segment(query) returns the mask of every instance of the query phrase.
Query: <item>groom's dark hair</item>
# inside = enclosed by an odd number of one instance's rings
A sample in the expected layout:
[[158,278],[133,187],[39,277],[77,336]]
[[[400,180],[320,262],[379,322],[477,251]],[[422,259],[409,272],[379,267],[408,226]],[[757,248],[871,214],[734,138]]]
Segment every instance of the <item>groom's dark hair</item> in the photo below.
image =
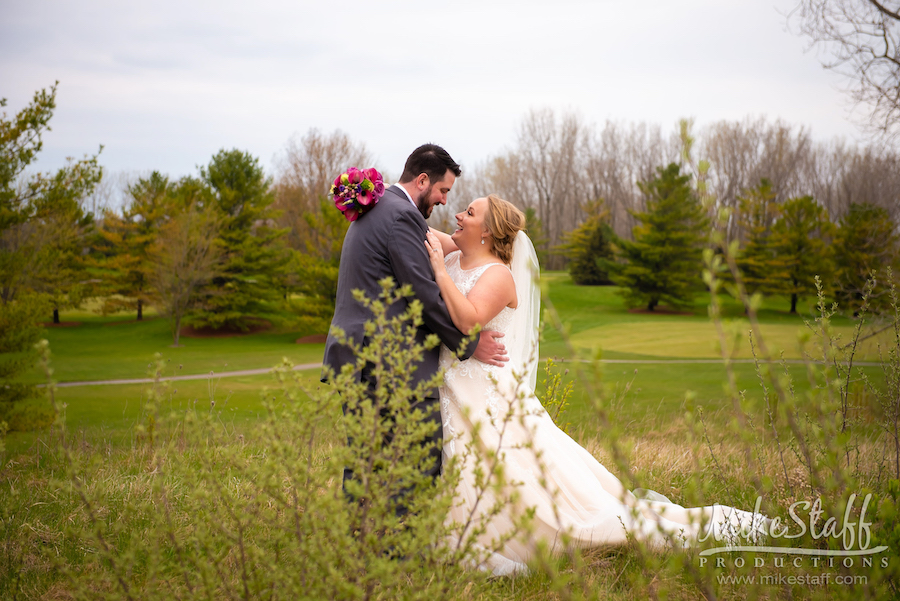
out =
[[401,184],[412,181],[422,173],[426,174],[431,182],[441,181],[449,169],[457,178],[461,173],[460,165],[455,162],[446,150],[435,144],[424,144],[413,151],[407,160],[400,180]]

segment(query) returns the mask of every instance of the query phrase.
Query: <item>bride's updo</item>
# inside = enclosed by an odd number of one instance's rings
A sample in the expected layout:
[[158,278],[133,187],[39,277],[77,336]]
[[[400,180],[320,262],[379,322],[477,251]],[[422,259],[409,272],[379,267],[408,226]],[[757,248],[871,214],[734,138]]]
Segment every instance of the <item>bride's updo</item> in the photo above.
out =
[[513,244],[519,231],[524,230],[526,222],[524,214],[511,203],[493,194],[487,195],[488,209],[483,224],[490,233],[493,240],[493,250],[495,255],[508,265],[512,258]]

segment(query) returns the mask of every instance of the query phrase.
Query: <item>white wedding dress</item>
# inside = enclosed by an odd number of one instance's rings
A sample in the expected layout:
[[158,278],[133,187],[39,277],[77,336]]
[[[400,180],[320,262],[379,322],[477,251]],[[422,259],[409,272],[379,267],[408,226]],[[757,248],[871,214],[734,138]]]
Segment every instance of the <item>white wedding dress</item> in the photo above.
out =
[[[445,371],[444,384],[440,389],[444,443],[444,466],[455,457],[461,464],[460,478],[447,524],[455,524],[458,537],[469,537],[478,520],[487,521],[485,531],[477,536],[478,566],[499,576],[525,570],[525,563],[535,554],[537,542],[542,540],[553,549],[560,549],[561,533],[568,533],[572,544],[583,547],[623,543],[628,534],[653,544],[687,546],[699,538],[729,539],[733,543],[741,530],[752,537],[763,532],[765,520],[752,513],[718,505],[688,510],[649,490],[644,498],[637,498],[593,456],[556,426],[533,393],[536,376],[536,331],[537,307],[530,304],[540,304],[536,286],[519,266],[517,270],[515,253],[512,271],[518,287],[519,309],[505,308],[483,328],[501,332],[512,359],[505,367],[490,366],[475,359],[460,362],[447,347],[442,347],[440,362]],[[518,500],[489,519],[485,517],[498,498],[491,487],[477,486],[476,454],[487,469],[492,451],[496,451],[508,486],[500,498],[515,490]],[[460,268],[460,252],[453,252],[445,258],[447,270],[459,290],[466,296],[486,269],[507,269],[505,265],[491,264],[468,270]],[[524,508],[533,508],[534,516],[530,532],[511,537]],[[516,254],[530,252],[530,262],[536,267],[533,246],[522,232],[514,248]],[[527,319],[515,321],[517,311],[531,312]],[[706,524],[701,534],[701,520]]]

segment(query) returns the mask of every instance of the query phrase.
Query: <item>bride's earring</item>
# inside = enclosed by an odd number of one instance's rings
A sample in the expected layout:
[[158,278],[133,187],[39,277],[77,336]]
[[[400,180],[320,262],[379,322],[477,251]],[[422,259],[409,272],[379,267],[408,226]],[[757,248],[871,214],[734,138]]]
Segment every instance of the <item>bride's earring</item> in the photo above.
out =
[[483,237],[481,240],[481,244],[483,245],[485,244],[485,240]]

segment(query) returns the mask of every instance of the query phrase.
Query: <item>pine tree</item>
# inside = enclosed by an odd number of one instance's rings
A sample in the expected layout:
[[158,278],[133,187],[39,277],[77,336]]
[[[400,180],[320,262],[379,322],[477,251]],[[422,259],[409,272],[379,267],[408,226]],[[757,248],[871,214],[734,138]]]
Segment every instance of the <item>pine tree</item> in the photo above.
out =
[[338,271],[343,243],[350,222],[334,207],[334,203],[322,196],[317,211],[310,211],[303,214],[303,220],[310,233],[304,240],[305,251],[295,251],[284,287],[296,291],[308,299],[304,310],[308,314],[319,314],[330,317],[333,313],[336,296]]
[[153,267],[148,256],[148,250],[156,239],[160,227],[170,210],[168,197],[169,179],[158,172],[154,172],[147,178],[142,178],[128,188],[130,203],[120,215],[110,209],[105,211],[93,244],[93,263],[102,282],[99,288],[100,295],[104,297],[103,314],[126,308],[136,310],[136,320],[143,320],[143,308],[149,301],[152,292],[149,279]]
[[820,276],[821,281],[827,285],[831,281],[833,268],[830,246],[833,231],[833,227],[824,208],[817,204],[810,195],[786,200],[781,207],[782,216],[774,225],[772,231],[772,243],[777,258],[784,269],[773,275],[773,287],[780,292],[791,296],[791,314],[796,313],[797,304],[800,299],[816,293],[815,276]]
[[702,286],[701,275],[702,248],[707,235],[708,219],[698,198],[690,186],[690,176],[680,174],[680,166],[673,163],[665,168],[657,167],[658,176],[653,180],[638,184],[646,199],[646,212],[631,211],[638,223],[633,230],[633,241],[618,240],[620,263],[612,265],[613,280],[622,287],[626,303],[631,306],[645,306],[651,312],[662,302],[677,307],[689,306],[695,293]]
[[783,262],[777,255],[773,244],[772,229],[774,224],[780,217],[780,208],[776,201],[771,182],[764,177],[755,188],[746,190],[739,198],[739,211],[737,217],[739,229],[745,232],[745,239],[737,259],[737,263],[742,275],[744,286],[749,293],[773,293],[779,290],[780,283],[787,279],[786,267]]
[[54,223],[46,220],[45,224],[52,223],[54,241],[44,247],[45,260],[49,267],[32,284],[34,290],[45,294],[50,301],[52,312],[52,323],[60,324],[59,312],[65,309],[79,307],[88,293],[89,266],[84,252],[93,226],[93,216],[84,212],[79,203],[75,203],[76,208],[56,215]]
[[605,208],[602,200],[587,202],[581,209],[588,215],[582,224],[565,235],[566,242],[559,247],[569,259],[568,270],[574,282],[578,285],[607,285],[612,283],[608,271],[608,266],[613,257],[612,241],[615,236],[609,223],[609,212]]
[[[866,282],[868,278],[875,274],[883,278],[887,267],[891,267],[895,273],[900,273],[898,261],[900,257],[900,237],[888,211],[883,208],[868,204],[853,203],[840,222],[835,234],[834,253],[836,272],[836,286],[835,295],[840,305],[855,312],[860,307]],[[874,308],[885,308],[886,298],[878,297],[870,299]]]
[[276,213],[272,208],[273,196],[270,190],[271,186],[256,158],[247,153],[236,150],[222,150],[214,156],[208,166],[201,169],[201,178],[210,188],[213,194],[213,203],[223,218],[217,239],[223,253],[222,264],[218,275],[202,291],[198,309],[186,320],[193,326],[246,331],[250,323],[249,317],[267,313],[271,309],[267,303],[278,299],[278,283],[287,264],[288,256],[280,239],[287,231],[274,228]]

